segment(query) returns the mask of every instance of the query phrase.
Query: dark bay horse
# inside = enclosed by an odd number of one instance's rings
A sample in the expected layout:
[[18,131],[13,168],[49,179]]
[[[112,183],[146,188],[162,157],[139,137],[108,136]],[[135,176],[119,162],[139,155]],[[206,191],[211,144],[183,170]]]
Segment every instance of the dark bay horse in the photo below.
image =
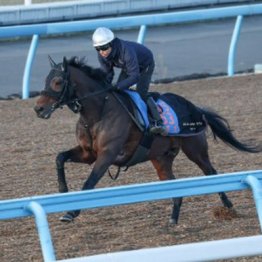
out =
[[[123,110],[123,103],[128,105],[128,100],[119,93],[112,92],[105,82],[105,76],[100,69],[95,69],[85,64],[83,60],[79,61],[74,57],[69,60],[65,58],[62,63],[57,64],[49,57],[51,69],[46,79],[45,87],[36,103],[34,109],[38,117],[48,119],[57,108],[66,105],[76,113],[80,112],[80,117],[76,125],[76,136],[79,144],[70,150],[59,153],[56,159],[56,164],[59,187],[59,192],[68,192],[64,169],[64,165],[67,161],[90,164],[95,163],[91,173],[83,185],[82,190],[93,189],[112,164],[120,167],[125,166],[136,150],[143,135],[126,110]],[[184,137],[154,136],[148,155],[142,161],[151,161],[158,174],[160,180],[166,180],[175,179],[172,169],[173,162],[180,149],[184,152],[189,159],[198,165],[205,175],[217,174],[209,159],[207,139],[204,131],[196,135]],[[260,148],[242,143],[233,135],[226,120],[216,113],[206,109],[196,107],[202,114],[206,122],[212,130],[214,138],[218,137],[227,144],[240,151],[254,153],[261,152]],[[170,222],[177,223],[182,202],[182,198],[175,198]],[[71,221],[80,214],[80,210],[67,212],[61,219],[63,221]],[[230,209],[233,205],[225,193],[221,191],[219,195],[224,206]],[[172,103],[172,94],[162,94],[167,97]]]

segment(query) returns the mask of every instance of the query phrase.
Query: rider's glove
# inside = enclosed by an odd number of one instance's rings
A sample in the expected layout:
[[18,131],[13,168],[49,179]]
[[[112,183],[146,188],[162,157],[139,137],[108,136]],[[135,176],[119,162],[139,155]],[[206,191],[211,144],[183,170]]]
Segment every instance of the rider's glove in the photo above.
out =
[[136,85],[132,85],[134,86],[130,86],[128,89],[132,91],[137,91],[137,89]]
[[115,84],[113,84],[111,88],[112,91],[120,91],[120,88]]

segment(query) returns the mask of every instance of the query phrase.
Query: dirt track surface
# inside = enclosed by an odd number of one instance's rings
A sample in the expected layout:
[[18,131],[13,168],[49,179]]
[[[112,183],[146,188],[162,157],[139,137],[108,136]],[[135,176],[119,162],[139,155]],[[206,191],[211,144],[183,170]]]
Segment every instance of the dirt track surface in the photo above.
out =
[[[50,214],[48,218],[57,259],[63,259],[102,253],[151,247],[167,246],[185,243],[255,235],[261,234],[251,191],[228,192],[228,194],[234,204],[236,216],[227,219],[215,216],[215,210],[222,205],[217,195],[198,196],[185,198],[183,204],[179,224],[171,227],[168,223],[171,210],[171,201],[169,200],[85,211],[72,224],[62,224],[58,219],[62,214]],[[57,184],[55,172],[55,158],[57,153],[75,146],[76,142],[74,133],[77,116],[67,109],[57,110],[50,119],[46,121],[37,118],[32,109],[36,99],[30,99],[26,101],[17,100],[7,101],[0,101],[1,133],[0,164],[1,184],[0,199],[8,199],[47,194],[57,193]],[[253,143],[262,143],[262,75],[248,75],[231,78],[219,78],[199,80],[154,86],[151,90],[157,90],[161,92],[173,92],[184,96],[197,105],[211,107],[229,120],[235,135],[242,141]],[[0,262],[43,261],[37,233],[33,218],[26,218],[1,221],[0,234]],[[211,161],[219,173],[223,173],[262,169],[262,154],[246,154],[235,151],[221,142],[214,142],[209,130],[209,149]],[[157,181],[157,176],[150,162],[129,169],[126,173],[122,173],[116,182],[112,181],[106,174],[97,187],[110,187],[119,185]],[[66,167],[67,178],[71,192],[79,190],[90,171],[91,166],[69,163]],[[173,169],[177,178],[181,178],[202,175],[201,171],[180,152],[174,163]],[[230,259],[226,261],[262,261],[262,257]]]

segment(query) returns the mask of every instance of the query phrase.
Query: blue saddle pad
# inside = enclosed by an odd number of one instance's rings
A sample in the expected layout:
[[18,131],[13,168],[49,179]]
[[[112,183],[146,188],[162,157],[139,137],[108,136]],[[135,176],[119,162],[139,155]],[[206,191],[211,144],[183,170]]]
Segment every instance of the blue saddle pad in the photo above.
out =
[[[168,136],[172,136],[179,133],[180,129],[177,115],[174,111],[167,103],[160,99],[158,99],[157,102],[158,109],[161,117],[165,126],[168,131]],[[149,126],[149,122],[148,115],[147,106],[138,93],[133,91],[125,90],[125,91],[130,97],[136,106],[141,118],[140,121],[142,120],[144,124],[144,125],[147,129]]]

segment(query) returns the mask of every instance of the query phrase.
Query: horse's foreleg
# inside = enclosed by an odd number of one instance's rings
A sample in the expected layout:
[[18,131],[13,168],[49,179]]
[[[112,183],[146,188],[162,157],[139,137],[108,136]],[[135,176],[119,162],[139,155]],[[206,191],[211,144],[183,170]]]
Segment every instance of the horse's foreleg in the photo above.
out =
[[61,152],[57,155],[56,160],[56,166],[58,181],[59,192],[61,193],[68,192],[68,189],[65,176],[64,167],[64,163],[68,161],[69,158],[70,160],[71,150],[67,151]]
[[64,168],[64,164],[69,161],[71,162],[84,163],[92,164],[95,160],[94,156],[90,155],[92,154],[87,151],[85,151],[79,146],[76,147],[67,151],[62,152],[57,155],[56,160],[57,178],[58,176],[59,192],[61,193],[68,192],[68,189],[65,176]]
[[103,177],[107,170],[114,161],[117,155],[118,154],[108,151],[107,151],[98,156],[94,166],[94,167],[90,175],[83,185],[82,190],[86,190],[93,189],[100,180]]
[[[86,190],[93,189],[98,182],[102,178],[106,171],[113,162],[117,154],[115,154],[111,152],[105,152],[99,156],[96,161],[93,169],[90,175],[84,184],[82,188],[82,190]],[[73,221],[75,217],[79,216],[81,210],[73,210],[75,211],[70,211],[65,214],[64,216],[60,218],[60,221],[65,222],[69,222]]]
[[[64,163],[68,161],[80,163],[86,163],[91,164],[95,161],[95,157],[89,152],[84,150],[79,146],[76,147],[68,151],[63,152],[58,154],[56,162],[57,166],[57,171],[59,187],[59,192],[68,192],[68,189],[65,177],[64,167]],[[72,222],[76,216],[77,217],[80,213],[80,210],[76,210],[74,211],[70,211],[61,217],[60,216],[60,221],[65,222]]]

